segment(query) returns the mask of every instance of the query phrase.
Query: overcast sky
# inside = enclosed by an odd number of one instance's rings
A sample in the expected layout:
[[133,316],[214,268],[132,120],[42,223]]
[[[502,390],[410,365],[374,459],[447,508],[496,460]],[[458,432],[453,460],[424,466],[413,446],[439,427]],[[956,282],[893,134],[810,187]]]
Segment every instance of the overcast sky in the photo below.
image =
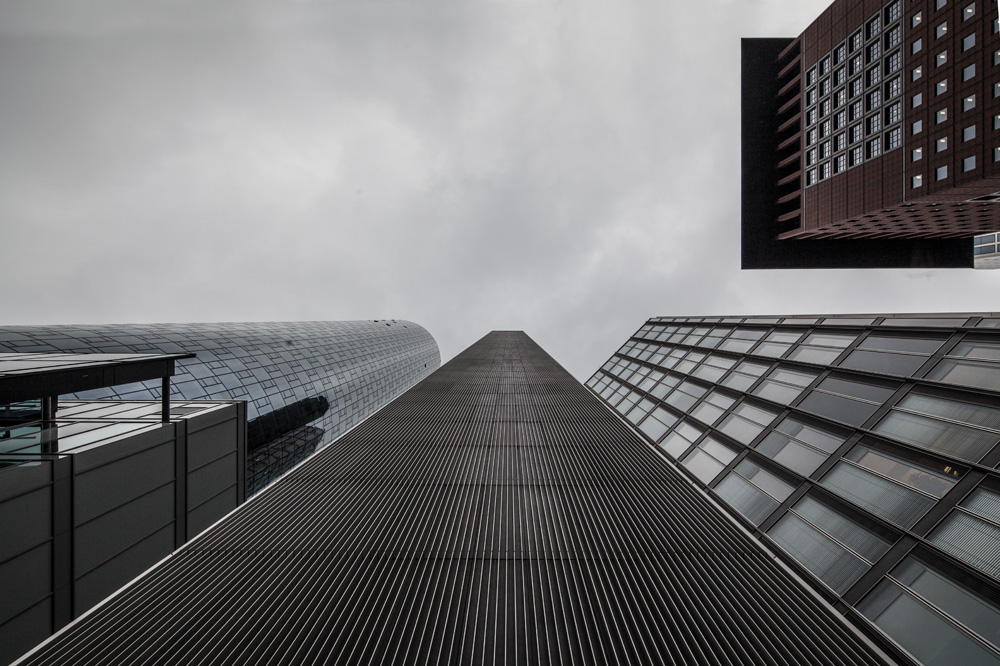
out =
[[523,329],[580,379],[586,379],[648,316],[717,314],[998,310],[999,271],[739,271],[739,57],[741,36],[796,36],[827,6],[829,0],[449,0],[367,1],[3,0],[0,7],[0,271],[4,295],[0,324],[406,318],[432,332],[446,361],[491,329]]

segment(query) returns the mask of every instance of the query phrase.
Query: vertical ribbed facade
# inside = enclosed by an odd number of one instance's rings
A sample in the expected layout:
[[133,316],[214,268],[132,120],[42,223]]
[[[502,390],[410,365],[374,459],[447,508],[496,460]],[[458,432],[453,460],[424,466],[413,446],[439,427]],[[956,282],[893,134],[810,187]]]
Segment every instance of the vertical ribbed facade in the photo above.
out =
[[674,318],[653,318],[640,328],[586,384],[700,486],[715,497],[767,547],[773,549],[859,626],[881,641],[894,641],[920,663],[941,666],[1000,663],[1000,316],[996,313],[951,313],[945,314]]
[[111,600],[26,659],[24,664],[225,664],[234,663],[357,664],[881,664],[885,659],[809,592],[697,488],[522,332],[494,332],[324,449]]

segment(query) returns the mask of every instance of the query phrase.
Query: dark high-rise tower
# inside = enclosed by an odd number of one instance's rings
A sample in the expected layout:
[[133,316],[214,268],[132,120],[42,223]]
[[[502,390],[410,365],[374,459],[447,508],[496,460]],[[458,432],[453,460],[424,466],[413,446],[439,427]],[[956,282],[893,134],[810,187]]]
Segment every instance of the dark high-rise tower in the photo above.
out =
[[985,0],[837,0],[796,39],[743,40],[743,268],[818,267],[973,266],[968,242],[975,234],[993,231],[1000,223],[1000,47],[996,3]]
[[888,659],[799,581],[644,440],[522,333],[495,331],[268,488],[98,609],[26,658],[23,664],[228,664],[233,663],[456,664],[881,664]]

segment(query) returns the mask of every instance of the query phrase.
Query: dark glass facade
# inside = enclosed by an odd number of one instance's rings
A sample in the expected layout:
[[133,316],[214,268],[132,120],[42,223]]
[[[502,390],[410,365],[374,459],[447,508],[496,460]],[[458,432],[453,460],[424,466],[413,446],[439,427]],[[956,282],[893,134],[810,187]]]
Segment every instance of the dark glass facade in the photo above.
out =
[[663,453],[674,466],[720,501],[742,524],[875,638],[892,640],[920,664],[997,664],[1000,658],[1000,315],[981,314],[682,318],[654,318],[641,327],[586,384]]
[[[441,365],[439,352],[433,337],[419,325],[407,321],[383,320],[376,321],[154,324],[83,326],[0,326],[0,352],[143,353],[197,353],[197,358],[179,362],[171,387],[171,398],[189,400],[247,400],[248,431],[247,482],[248,495],[258,491],[321,446],[338,436]],[[66,396],[83,399],[150,400],[160,396],[160,383],[154,381],[113,387]]]

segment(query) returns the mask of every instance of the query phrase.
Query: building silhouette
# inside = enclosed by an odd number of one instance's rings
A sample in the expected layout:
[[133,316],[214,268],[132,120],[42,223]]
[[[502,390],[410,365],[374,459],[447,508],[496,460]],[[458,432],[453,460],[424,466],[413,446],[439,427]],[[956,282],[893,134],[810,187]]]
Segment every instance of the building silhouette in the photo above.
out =
[[920,664],[1000,664],[1000,394],[1000,313],[984,314],[665,318],[649,319],[586,384],[699,486],[849,619],[881,644],[890,639]]
[[320,451],[95,610],[25,657],[21,664],[228,664],[232,663],[505,664],[677,663],[682,664],[884,664],[892,660],[770,555],[703,492],[521,332],[493,332]]
[[837,0],[796,39],[748,39],[743,41],[743,268],[839,267],[973,267],[969,238],[1000,226],[1000,44],[995,3],[984,0]]
[[[186,400],[246,400],[248,424],[247,493],[252,495],[327,442],[331,441],[440,365],[440,355],[433,337],[416,323],[398,320],[370,321],[229,323],[189,323],[81,326],[0,326],[0,352],[129,353],[196,353],[196,358],[178,361],[178,371],[171,384],[172,398]],[[160,398],[159,381],[109,387],[72,395],[81,399],[151,400]]]

